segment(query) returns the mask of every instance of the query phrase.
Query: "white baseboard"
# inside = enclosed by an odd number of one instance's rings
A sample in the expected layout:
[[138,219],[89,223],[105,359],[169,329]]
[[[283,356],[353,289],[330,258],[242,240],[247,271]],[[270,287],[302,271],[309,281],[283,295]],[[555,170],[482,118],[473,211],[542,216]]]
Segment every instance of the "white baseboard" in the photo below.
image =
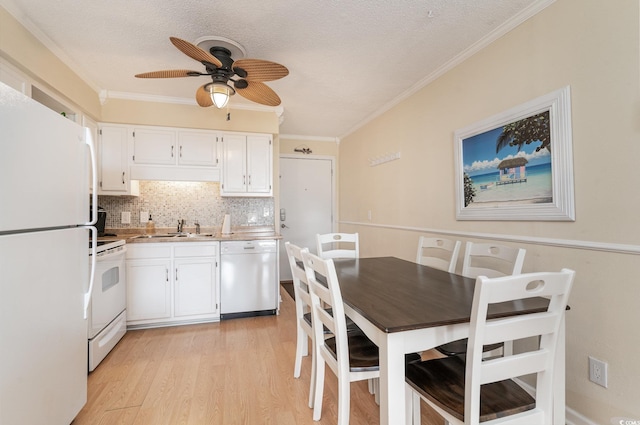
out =
[[[595,422],[584,416],[578,412],[571,408],[567,406],[565,412],[565,421],[566,425],[600,425]],[[535,398],[535,388],[520,379],[515,378],[515,381],[521,386],[530,394]]]
[[568,407],[566,409],[566,416],[565,421],[567,425],[599,425],[599,424],[582,415],[576,411]]

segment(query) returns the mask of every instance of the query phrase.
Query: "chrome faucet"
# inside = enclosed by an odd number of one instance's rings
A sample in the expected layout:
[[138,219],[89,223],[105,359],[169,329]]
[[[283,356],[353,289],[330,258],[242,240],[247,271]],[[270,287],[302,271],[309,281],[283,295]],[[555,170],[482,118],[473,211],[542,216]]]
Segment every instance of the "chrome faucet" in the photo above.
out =
[[196,234],[200,234],[200,225],[197,219],[196,219],[194,223],[194,224],[196,228]]
[[178,219],[177,231],[178,233],[182,233],[184,228],[185,220],[183,219],[179,220]]

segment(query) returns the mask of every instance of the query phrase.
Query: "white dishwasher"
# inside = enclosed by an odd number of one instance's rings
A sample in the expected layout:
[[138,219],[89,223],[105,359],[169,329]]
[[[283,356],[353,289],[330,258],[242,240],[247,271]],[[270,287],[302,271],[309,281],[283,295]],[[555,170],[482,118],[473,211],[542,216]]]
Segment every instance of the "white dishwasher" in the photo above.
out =
[[276,314],[278,303],[277,258],[278,249],[276,240],[247,240],[243,241],[221,241],[221,280],[220,295],[221,319],[262,315],[269,315]]

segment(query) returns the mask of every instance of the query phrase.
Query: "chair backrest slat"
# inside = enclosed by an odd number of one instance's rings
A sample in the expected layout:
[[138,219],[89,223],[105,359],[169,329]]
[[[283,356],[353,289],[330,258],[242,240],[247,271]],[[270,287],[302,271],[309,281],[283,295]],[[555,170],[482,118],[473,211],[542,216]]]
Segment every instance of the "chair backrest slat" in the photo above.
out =
[[316,234],[317,254],[321,259],[349,258],[359,258],[359,237],[358,233],[351,234],[347,233],[331,233],[327,234]]

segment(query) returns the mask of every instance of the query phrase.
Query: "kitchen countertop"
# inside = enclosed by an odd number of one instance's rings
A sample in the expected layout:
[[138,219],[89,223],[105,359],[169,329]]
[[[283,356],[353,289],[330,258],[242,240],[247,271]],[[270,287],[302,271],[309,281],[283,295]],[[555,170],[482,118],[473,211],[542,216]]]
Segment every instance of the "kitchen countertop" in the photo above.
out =
[[275,231],[274,227],[259,227],[249,226],[232,228],[232,233],[228,235],[222,235],[219,228],[202,228],[200,234],[195,234],[195,228],[182,233],[177,233],[175,228],[157,228],[154,234],[147,236],[146,229],[142,228],[114,229],[106,229],[105,233],[116,236],[110,236],[100,237],[99,240],[107,240],[124,239],[128,243],[152,243],[175,242],[192,242],[225,241],[260,240],[277,240],[282,239],[281,235]]

